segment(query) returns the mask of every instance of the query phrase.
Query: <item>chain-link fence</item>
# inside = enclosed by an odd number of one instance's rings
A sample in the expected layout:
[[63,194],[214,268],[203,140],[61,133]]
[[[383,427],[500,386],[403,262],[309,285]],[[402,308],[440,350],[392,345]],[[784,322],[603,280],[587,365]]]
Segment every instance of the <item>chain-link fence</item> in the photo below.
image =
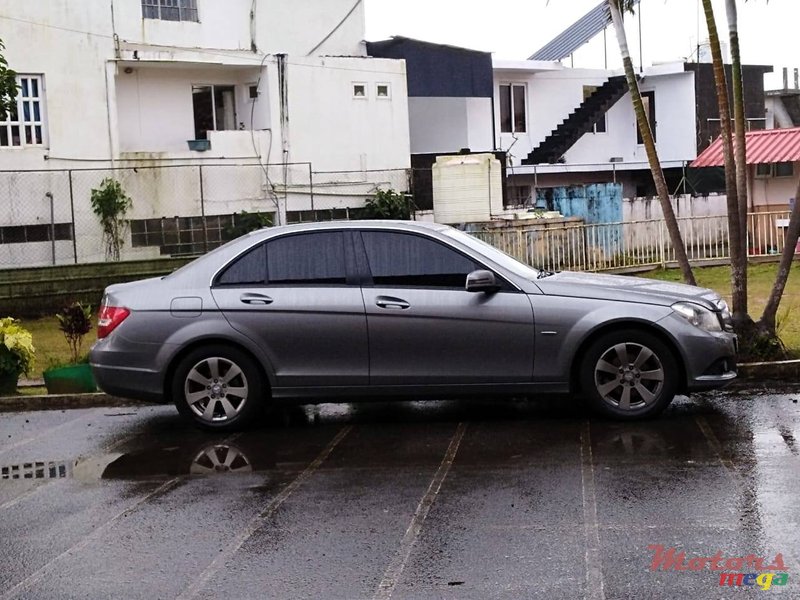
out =
[[157,166],[49,171],[0,171],[0,269],[78,263],[101,262],[108,259],[106,239],[99,219],[92,209],[91,192],[101,188],[106,180],[115,180],[133,203],[126,216],[120,258],[129,260],[200,254],[236,236],[245,213],[265,213],[275,223],[355,218],[367,199],[381,189],[409,193],[409,174],[407,170],[378,170],[350,172],[316,172],[309,162],[271,165],[246,164]]

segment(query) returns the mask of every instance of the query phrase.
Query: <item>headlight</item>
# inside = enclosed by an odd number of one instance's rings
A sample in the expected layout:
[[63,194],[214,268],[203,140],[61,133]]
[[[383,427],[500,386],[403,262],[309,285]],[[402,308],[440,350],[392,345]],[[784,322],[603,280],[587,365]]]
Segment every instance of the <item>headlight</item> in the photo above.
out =
[[689,321],[693,325],[710,332],[717,332],[722,331],[720,321],[716,313],[700,305],[689,302],[680,302],[672,305],[673,310]]
[[722,322],[723,328],[727,331],[733,331],[733,327],[732,316],[726,301],[721,298],[715,303],[720,312],[720,317]]

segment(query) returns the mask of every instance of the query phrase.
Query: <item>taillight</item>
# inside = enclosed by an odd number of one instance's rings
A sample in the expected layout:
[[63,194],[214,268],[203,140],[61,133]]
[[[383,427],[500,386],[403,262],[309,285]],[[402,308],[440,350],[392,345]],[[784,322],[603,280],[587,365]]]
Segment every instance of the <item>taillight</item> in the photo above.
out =
[[126,308],[103,305],[102,304],[98,318],[97,334],[98,340],[106,337],[129,316],[130,310]]

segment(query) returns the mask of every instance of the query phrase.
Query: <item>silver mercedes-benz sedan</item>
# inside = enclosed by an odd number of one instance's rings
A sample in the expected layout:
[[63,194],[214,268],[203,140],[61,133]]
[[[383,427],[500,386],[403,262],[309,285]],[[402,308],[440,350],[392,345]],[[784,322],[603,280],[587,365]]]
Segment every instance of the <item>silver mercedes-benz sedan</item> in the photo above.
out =
[[560,394],[584,397],[595,410],[620,419],[634,419],[655,416],[669,404],[675,394],[721,387],[736,377],[734,336],[726,303],[712,290],[623,276],[540,271],[527,266],[474,237],[447,226],[419,222],[355,221],[292,225],[259,230],[224,245],[167,276],[107,287],[90,361],[99,386],[107,393],[123,397],[175,403],[180,413],[202,427],[224,430],[242,427],[273,401],[291,399],[307,402],[354,401],[359,399]]

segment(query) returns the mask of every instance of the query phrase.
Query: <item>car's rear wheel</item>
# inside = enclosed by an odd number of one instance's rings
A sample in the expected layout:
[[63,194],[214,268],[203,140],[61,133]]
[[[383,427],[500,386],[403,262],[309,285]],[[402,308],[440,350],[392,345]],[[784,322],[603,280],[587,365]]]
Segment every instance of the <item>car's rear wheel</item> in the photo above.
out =
[[263,409],[266,391],[260,371],[254,361],[245,353],[235,348],[220,345],[197,348],[182,359],[175,372],[172,384],[172,395],[177,408],[181,414],[203,428],[221,431],[238,430],[252,423]]
[[620,419],[641,419],[655,416],[664,410],[673,399],[678,388],[680,372],[676,358],[670,348],[654,335],[644,331],[632,330],[622,330],[605,334],[593,342],[584,354],[580,369],[581,387],[589,402],[596,411]]

